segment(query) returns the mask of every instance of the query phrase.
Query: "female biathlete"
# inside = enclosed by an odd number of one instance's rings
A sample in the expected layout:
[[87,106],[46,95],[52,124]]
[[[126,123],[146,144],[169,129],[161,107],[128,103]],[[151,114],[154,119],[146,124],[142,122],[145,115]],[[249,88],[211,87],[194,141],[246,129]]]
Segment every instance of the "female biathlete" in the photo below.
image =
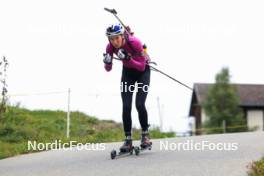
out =
[[[113,55],[114,54],[122,61],[123,65],[121,80],[121,94],[123,106],[122,107],[122,116],[124,132],[125,136],[125,140],[124,144],[120,147],[120,151],[123,152],[131,151],[132,147],[132,136],[131,132],[132,126],[131,113],[133,92],[135,87],[137,87],[136,92],[136,108],[138,112],[139,121],[141,126],[142,131],[141,136],[141,147],[145,148],[151,145],[148,129],[149,128],[148,119],[148,114],[145,105],[146,97],[147,99],[148,89],[145,88],[148,87],[150,83],[150,68],[147,63],[148,62],[148,58],[144,51],[141,41],[129,33],[124,28],[124,27],[119,24],[117,25],[112,25],[106,29],[106,35],[109,41],[106,48],[106,52],[104,55],[104,66],[107,72],[112,69]],[[138,86],[135,86],[136,82]]]

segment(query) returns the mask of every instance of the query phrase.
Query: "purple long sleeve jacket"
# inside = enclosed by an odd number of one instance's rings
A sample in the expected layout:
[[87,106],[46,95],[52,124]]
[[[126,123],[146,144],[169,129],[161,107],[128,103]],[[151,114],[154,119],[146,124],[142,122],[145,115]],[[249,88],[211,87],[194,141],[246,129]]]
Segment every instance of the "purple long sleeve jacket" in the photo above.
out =
[[[123,49],[133,57],[128,61],[126,60],[122,60],[123,64],[123,66],[129,68],[133,68],[139,71],[144,71],[145,69],[147,57],[144,55],[142,44],[140,40],[133,36],[129,35],[125,42],[125,43],[120,49],[122,48]],[[113,54],[117,54],[117,53],[119,49],[114,48],[112,44],[109,42],[106,48],[106,53],[110,54],[113,58]],[[105,67],[106,71],[110,71],[112,68],[112,64],[105,64]],[[127,43],[129,42],[130,44]]]

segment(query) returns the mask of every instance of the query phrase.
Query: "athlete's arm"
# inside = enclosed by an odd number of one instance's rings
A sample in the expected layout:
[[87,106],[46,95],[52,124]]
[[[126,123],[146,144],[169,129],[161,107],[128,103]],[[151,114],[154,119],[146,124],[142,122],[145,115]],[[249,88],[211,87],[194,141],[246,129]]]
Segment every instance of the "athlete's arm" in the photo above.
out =
[[[113,47],[109,42],[106,48],[106,54],[109,54],[112,58],[113,56]],[[111,71],[112,67],[112,62],[110,63],[105,63],[104,67],[106,71]]]
[[128,62],[130,66],[140,71],[144,71],[145,69],[146,62],[145,57],[143,53],[143,49],[142,44],[139,40],[133,37],[133,39],[134,40],[130,41],[131,47],[133,47],[133,51],[134,49],[136,53],[136,56],[132,56],[132,58],[130,60],[126,61],[123,62]]

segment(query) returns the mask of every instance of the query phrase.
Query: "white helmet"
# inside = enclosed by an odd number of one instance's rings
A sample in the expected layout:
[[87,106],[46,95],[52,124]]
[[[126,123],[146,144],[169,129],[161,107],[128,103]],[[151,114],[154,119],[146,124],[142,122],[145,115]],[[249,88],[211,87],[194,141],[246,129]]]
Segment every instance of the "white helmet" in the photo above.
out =
[[109,37],[118,35],[123,34],[124,34],[125,30],[123,26],[119,24],[115,25],[113,25],[109,26],[106,30],[106,36]]

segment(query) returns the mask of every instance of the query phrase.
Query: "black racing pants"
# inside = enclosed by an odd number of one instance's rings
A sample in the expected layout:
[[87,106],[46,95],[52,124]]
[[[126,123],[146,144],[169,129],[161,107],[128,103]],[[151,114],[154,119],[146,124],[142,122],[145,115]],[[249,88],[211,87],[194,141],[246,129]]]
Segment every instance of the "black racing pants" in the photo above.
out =
[[[141,72],[134,69],[123,67],[122,73],[121,84],[121,94],[123,106],[123,110],[122,115],[124,131],[126,136],[127,136],[131,135],[132,121],[131,117],[132,103],[133,93],[135,89],[136,95],[136,108],[138,112],[139,121],[142,129],[144,131],[148,130],[148,116],[147,111],[145,105],[146,97],[147,99],[148,90],[150,82],[150,69],[148,65],[146,65],[145,71]],[[137,86],[135,86],[136,84],[137,82]]]

